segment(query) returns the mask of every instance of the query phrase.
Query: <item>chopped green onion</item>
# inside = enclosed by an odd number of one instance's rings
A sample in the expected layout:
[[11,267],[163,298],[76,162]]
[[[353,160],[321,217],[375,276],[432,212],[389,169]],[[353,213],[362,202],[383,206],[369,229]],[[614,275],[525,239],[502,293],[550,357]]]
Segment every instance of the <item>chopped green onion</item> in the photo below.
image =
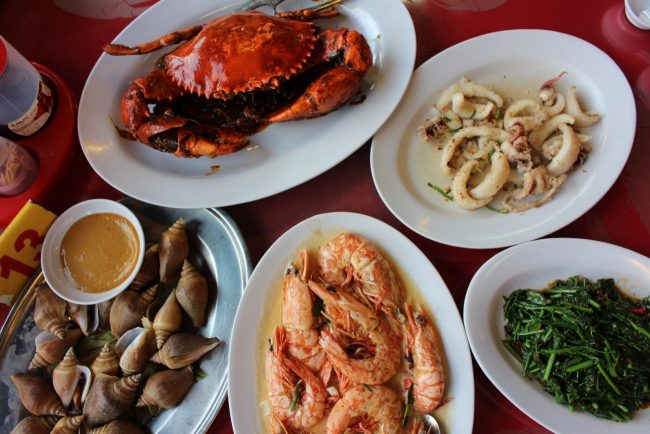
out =
[[413,384],[410,385],[407,395],[407,399],[404,411],[402,422],[402,427],[405,427],[408,419],[408,416],[411,410],[411,408],[414,402],[413,391]]
[[440,187],[429,182],[428,181],[427,185],[439,193],[448,200],[452,201],[454,200],[453,196],[446,191],[441,188]]
[[292,399],[289,410],[292,414],[294,412],[296,407],[299,396],[300,387],[302,383],[302,380],[299,380],[294,387]]

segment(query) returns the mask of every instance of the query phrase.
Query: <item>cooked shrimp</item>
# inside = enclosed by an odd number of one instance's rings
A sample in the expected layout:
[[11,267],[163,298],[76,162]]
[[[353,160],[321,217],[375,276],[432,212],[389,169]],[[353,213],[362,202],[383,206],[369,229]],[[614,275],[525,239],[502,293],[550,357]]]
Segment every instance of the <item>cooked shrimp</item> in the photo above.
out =
[[405,306],[407,321],[406,325],[407,349],[411,354],[414,368],[413,377],[413,394],[415,410],[421,413],[428,413],[434,410],[439,404],[442,398],[445,386],[445,379],[438,340],[432,325],[424,313],[413,309],[409,304]]
[[396,321],[397,315],[397,309],[401,304],[403,293],[402,287],[388,263],[369,241],[355,234],[349,233],[344,233],[329,241],[326,245],[321,248],[318,260],[321,274],[325,281],[334,285],[344,286],[353,281],[357,284],[354,288],[357,295],[369,304],[382,309],[390,319]]
[[317,424],[323,417],[325,412],[327,393],[325,387],[318,377],[303,363],[285,354],[284,349],[286,342],[282,327],[276,328],[275,347],[267,353],[266,362],[266,373],[270,404],[275,417],[285,426],[299,431],[307,429]]
[[350,428],[354,432],[369,432],[387,434],[397,434],[401,432],[402,405],[399,397],[387,387],[378,385],[374,386],[359,385],[344,393],[342,398],[335,404],[327,419],[326,430],[327,434],[342,434]]
[[320,344],[337,370],[356,383],[373,384],[380,384],[386,382],[395,374],[399,367],[401,359],[401,350],[399,339],[385,320],[377,315],[373,310],[356,299],[350,294],[342,290],[332,292],[313,282],[309,282],[309,288],[324,301],[325,307],[324,315],[330,320],[330,329],[321,330]]
[[318,342],[319,338],[316,321],[313,311],[313,301],[311,292],[308,287],[307,282],[309,274],[309,256],[306,250],[302,250],[295,261],[287,267],[283,285],[282,324],[286,330],[286,347],[288,354],[304,363],[314,372],[319,372],[323,367],[325,360],[325,354],[320,347]]

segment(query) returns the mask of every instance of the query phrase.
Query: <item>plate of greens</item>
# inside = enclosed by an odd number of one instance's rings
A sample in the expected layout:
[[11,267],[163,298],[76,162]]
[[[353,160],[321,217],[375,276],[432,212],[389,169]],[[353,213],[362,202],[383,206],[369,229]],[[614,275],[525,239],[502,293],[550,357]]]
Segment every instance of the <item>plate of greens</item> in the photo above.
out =
[[480,367],[496,387],[517,407],[546,428],[557,433],[573,434],[578,432],[631,434],[647,431],[650,421],[650,410],[644,410],[650,403],[650,271],[650,258],[615,245],[583,239],[556,238],[528,242],[500,252],[483,265],[474,276],[469,286],[464,305],[464,321],[471,349]]

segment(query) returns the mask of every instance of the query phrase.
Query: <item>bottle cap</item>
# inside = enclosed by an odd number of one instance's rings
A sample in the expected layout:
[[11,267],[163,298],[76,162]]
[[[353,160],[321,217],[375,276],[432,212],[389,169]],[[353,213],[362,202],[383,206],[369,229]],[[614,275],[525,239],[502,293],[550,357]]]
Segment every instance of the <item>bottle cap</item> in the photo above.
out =
[[3,73],[7,63],[7,51],[4,40],[0,37],[0,74]]

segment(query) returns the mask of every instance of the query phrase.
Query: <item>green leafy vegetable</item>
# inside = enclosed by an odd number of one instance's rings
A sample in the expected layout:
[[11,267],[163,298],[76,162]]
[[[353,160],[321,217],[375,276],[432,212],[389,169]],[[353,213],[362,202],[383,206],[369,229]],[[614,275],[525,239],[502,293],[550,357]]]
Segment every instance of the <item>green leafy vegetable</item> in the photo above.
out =
[[504,315],[506,320],[504,345],[522,365],[524,375],[535,380],[559,402],[574,410],[582,410],[603,418],[619,421],[629,420],[633,412],[650,404],[650,316],[646,310],[650,303],[650,297],[640,300],[633,300],[620,293],[612,279],[604,279],[593,282],[577,276],[564,281],[556,280],[544,291],[520,289],[505,298]]
[[502,107],[498,107],[495,112],[495,118],[496,120],[500,120],[503,119],[504,115],[504,108]]
[[428,182],[427,185],[436,191],[448,200],[453,201],[454,199],[452,195],[438,186]]

